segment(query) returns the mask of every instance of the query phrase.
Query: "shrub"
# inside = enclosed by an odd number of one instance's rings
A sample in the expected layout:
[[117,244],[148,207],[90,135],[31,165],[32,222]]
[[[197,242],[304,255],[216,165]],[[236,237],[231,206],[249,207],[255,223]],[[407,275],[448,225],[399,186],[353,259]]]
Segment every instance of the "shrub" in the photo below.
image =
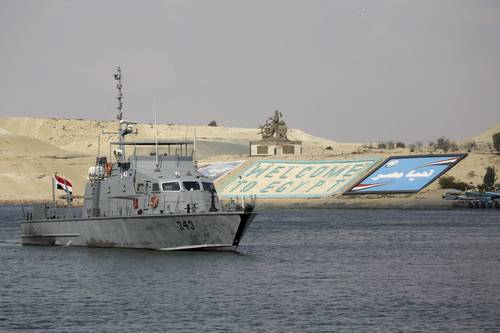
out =
[[442,150],[445,152],[447,152],[450,148],[451,145],[450,140],[444,137],[440,137],[442,138],[438,138],[434,146],[436,146],[433,148]]
[[469,142],[465,142],[464,146],[465,150],[468,150],[466,151],[470,152],[474,149],[477,148],[477,144],[473,141],[467,141]]
[[468,184],[464,182],[456,181],[454,177],[452,176],[446,176],[444,177],[440,177],[439,181],[439,185],[444,189],[455,189],[464,191],[468,188]]
[[393,140],[388,140],[390,141],[382,142],[378,143],[378,148],[381,149],[388,149],[401,148],[405,148],[405,144],[401,142],[397,142],[396,144]]
[[207,125],[213,127],[217,127],[218,126],[215,120],[212,121]]
[[500,131],[492,136],[493,140],[493,145],[495,149],[499,154],[500,152]]
[[485,175],[483,179],[483,188],[486,190],[493,190],[495,185],[496,179],[497,178],[496,175],[495,168],[493,167],[488,167],[487,166]]
[[458,144],[444,137],[441,137],[437,139],[435,143],[431,141],[429,144],[430,147],[436,150],[441,150],[445,152],[452,151],[458,151],[459,149]]

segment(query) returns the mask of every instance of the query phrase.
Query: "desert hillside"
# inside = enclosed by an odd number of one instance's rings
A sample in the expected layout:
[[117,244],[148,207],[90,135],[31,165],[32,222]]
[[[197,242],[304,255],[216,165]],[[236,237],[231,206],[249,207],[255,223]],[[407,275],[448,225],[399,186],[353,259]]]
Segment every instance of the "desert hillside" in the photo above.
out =
[[72,153],[54,145],[27,136],[14,134],[2,129],[0,133],[0,151],[2,158],[0,162],[0,202],[14,202],[48,200],[51,195],[51,183],[52,175],[56,172],[63,174],[73,181],[80,190],[86,182],[86,175],[85,171],[94,159],[84,154]]
[[[56,172],[67,177],[73,181],[75,196],[81,196],[87,179],[88,167],[94,163],[97,154],[99,133],[116,131],[116,122],[91,120],[0,117],[0,151],[2,158],[0,162],[0,202],[9,203],[51,200],[51,177]],[[248,156],[249,140],[259,140],[258,130],[254,128],[240,128],[176,125],[158,124],[157,129],[159,139],[192,139],[196,130],[198,151],[197,156],[200,162],[240,160],[252,160],[257,158]],[[367,148],[364,144],[344,144],[313,136],[298,129],[290,129],[287,136],[291,139],[303,141],[303,155],[299,157],[287,156],[278,156],[279,159],[335,160],[340,159],[355,159],[365,157],[378,157],[383,159],[391,155],[424,154],[431,152],[424,147],[412,152],[408,148],[384,149]],[[475,186],[481,183],[487,166],[496,166],[500,172],[500,156],[490,151],[478,150],[469,152],[469,156],[447,174]],[[153,125],[141,123],[136,126],[139,132],[135,139],[154,139],[155,130]],[[442,191],[436,182],[414,197],[438,199]],[[109,155],[109,142],[117,140],[115,135],[101,134],[101,154]],[[500,131],[499,125],[473,138],[477,142],[487,142],[493,133]]]
[[[56,119],[16,117],[0,118],[0,152],[2,157],[0,164],[0,202],[17,202],[47,200],[51,199],[51,176],[56,172],[69,178],[73,183],[76,196],[82,195],[87,178],[88,167],[94,164],[97,153],[99,133],[116,131],[116,122],[72,119]],[[197,140],[198,159],[215,158],[220,155],[241,157],[248,154],[249,141],[259,139],[258,129],[199,126],[173,125],[157,124],[158,139],[192,139],[196,130]],[[339,152],[346,148],[332,141],[312,136],[297,129],[290,129],[289,139],[303,141],[305,153],[313,156],[328,146],[337,147]],[[154,126],[150,124],[137,124],[138,134],[134,139],[153,139],[155,134]],[[116,141],[116,136],[101,134],[101,154],[109,154],[109,142]]]
[[[116,121],[98,121],[94,120],[10,117],[0,118],[0,128],[11,133],[36,139],[53,145],[70,152],[97,154],[99,132],[116,132]],[[247,146],[250,140],[256,140],[260,139],[257,128],[243,128],[200,126],[157,124],[158,138],[167,139],[193,139],[196,132],[197,139],[236,143]],[[338,144],[332,141],[310,135],[298,129],[289,129],[288,134],[289,139],[303,141],[304,153],[313,154],[321,151],[328,146],[336,147],[340,151],[345,150],[344,145]],[[149,139],[154,138],[155,134],[154,124],[140,123],[136,125],[139,133],[135,139]],[[109,142],[116,140],[116,136],[102,134],[101,139],[101,147],[106,147]]]
[[500,125],[497,125],[493,127],[482,133],[481,134],[474,137],[469,140],[478,143],[486,144],[490,144],[493,142],[492,137],[495,133],[500,133]]

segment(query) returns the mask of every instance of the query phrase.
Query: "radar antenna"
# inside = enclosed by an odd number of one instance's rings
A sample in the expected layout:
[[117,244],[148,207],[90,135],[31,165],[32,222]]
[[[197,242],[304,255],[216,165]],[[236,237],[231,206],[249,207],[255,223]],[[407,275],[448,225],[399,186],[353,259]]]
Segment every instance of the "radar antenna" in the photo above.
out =
[[118,65],[117,69],[117,73],[114,76],[114,78],[117,82],[116,87],[118,91],[117,97],[116,98],[118,102],[117,107],[118,112],[117,118],[120,122],[123,118],[123,113],[122,109],[123,107],[123,103],[122,98],[123,100],[122,86],[121,77],[122,79],[121,69]]
[[115,151],[118,162],[125,162],[125,145],[124,147],[125,139],[125,135],[132,133],[137,135],[137,131],[134,132],[131,125],[136,123],[128,122],[123,120],[123,103],[122,80],[122,76],[121,67],[118,66],[116,74],[114,74],[114,78],[117,82],[116,86],[117,90],[117,105],[116,109],[118,110],[117,118],[119,123],[118,125],[119,147],[116,152]]

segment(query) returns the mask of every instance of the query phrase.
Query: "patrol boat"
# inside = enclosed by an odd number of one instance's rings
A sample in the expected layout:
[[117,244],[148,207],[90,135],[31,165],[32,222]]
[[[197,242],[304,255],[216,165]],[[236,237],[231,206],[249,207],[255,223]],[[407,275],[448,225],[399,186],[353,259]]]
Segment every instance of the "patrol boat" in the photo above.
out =
[[118,94],[118,142],[110,143],[110,158],[113,150],[114,162],[98,155],[95,165],[89,168],[89,181],[86,185],[83,208],[72,208],[70,199],[62,215],[57,212],[54,197],[52,205],[35,205],[27,215],[27,220],[22,223],[22,243],[26,245],[47,245],[138,248],[162,250],[208,249],[213,250],[235,250],[255,216],[255,199],[251,198],[245,202],[245,198],[223,202],[218,197],[212,180],[198,171],[193,156],[193,141],[125,141],[126,135],[138,132],[132,128],[134,124],[123,120],[122,74],[119,66],[115,77]]

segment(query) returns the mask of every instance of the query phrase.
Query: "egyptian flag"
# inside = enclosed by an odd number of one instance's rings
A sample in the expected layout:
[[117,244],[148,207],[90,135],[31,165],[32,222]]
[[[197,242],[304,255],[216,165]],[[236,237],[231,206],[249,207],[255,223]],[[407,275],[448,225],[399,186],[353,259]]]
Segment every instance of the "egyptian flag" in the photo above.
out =
[[72,193],[72,183],[68,180],[57,175],[53,176],[55,177],[56,188],[59,189],[69,192],[71,195]]

